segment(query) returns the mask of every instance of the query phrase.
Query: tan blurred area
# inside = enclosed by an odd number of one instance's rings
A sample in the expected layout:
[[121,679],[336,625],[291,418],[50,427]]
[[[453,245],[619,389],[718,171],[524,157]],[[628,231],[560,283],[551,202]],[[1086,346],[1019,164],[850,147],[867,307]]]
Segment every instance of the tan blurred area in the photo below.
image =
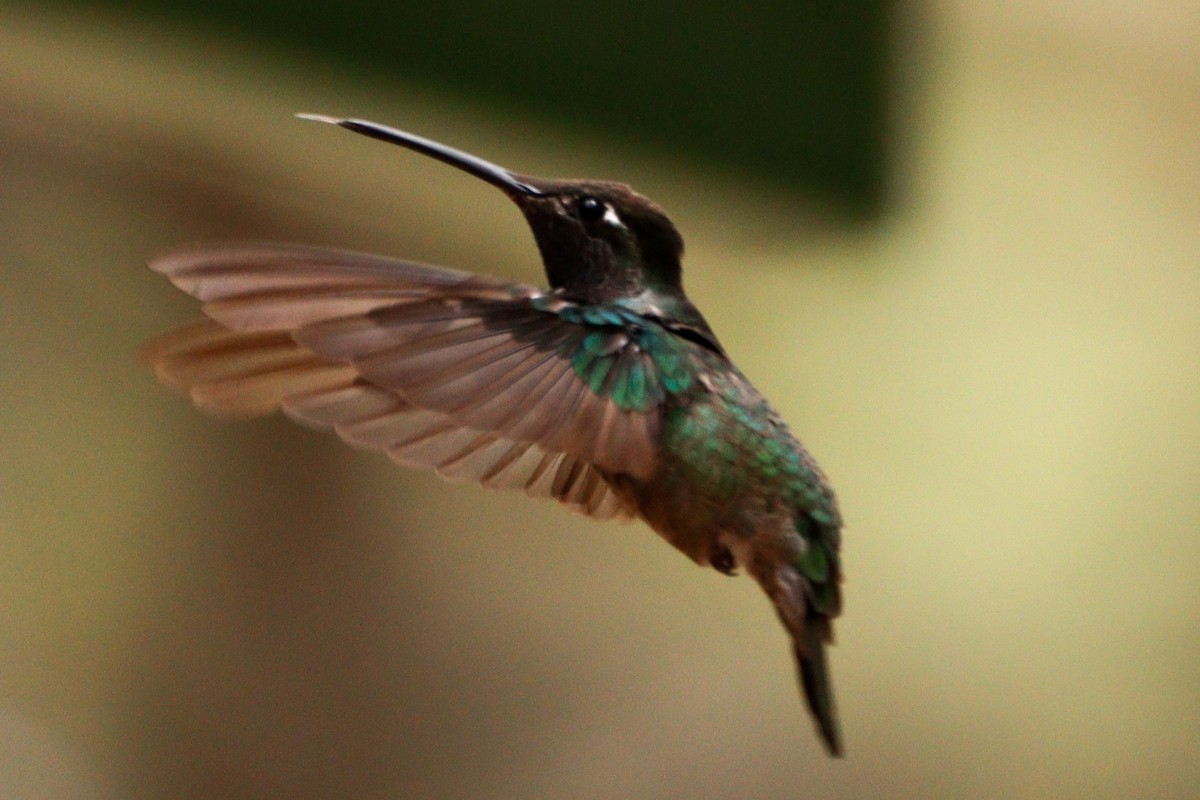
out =
[[[0,8],[0,590],[0,796],[40,798],[910,798],[1194,798],[1200,781],[1200,55],[1196,6],[960,2],[910,5],[895,124],[900,201],[879,227],[850,233],[796,212],[799,202],[702,169],[571,137],[543,121],[488,115],[431,94],[348,84],[314,63],[286,63],[241,46],[107,17]],[[491,187],[419,156],[290,117],[299,110],[365,117],[417,131],[528,173],[624,179],[669,209],[688,241],[687,286],[741,367],[776,404],[832,475],[845,512],[846,607],[832,661],[849,757],[827,760],[800,703],[785,637],[756,586],[697,568],[640,525],[596,524],[547,503],[438,481],[278,419],[230,425],[202,417],[137,366],[134,353],[145,338],[196,315],[195,304],[142,266],[147,257],[179,243],[236,238],[284,239],[384,252],[530,281],[541,280],[536,253],[517,211]]]

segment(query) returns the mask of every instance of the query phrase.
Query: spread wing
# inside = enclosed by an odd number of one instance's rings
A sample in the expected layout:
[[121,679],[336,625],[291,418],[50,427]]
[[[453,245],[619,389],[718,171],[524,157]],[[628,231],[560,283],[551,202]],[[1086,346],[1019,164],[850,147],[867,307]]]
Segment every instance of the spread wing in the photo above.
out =
[[681,382],[660,340],[674,338],[659,330],[640,331],[617,312],[582,309],[534,289],[461,272],[368,255],[290,245],[256,244],[179,251],[157,258],[150,266],[199,299],[209,318],[168,333],[148,344],[143,354],[163,381],[186,391],[201,408],[233,416],[261,415],[279,408],[298,421],[333,430],[352,445],[385,451],[400,463],[435,469],[446,477],[552,497],[596,517],[632,516],[603,478],[605,472],[648,477],[655,468],[655,443],[665,391]]

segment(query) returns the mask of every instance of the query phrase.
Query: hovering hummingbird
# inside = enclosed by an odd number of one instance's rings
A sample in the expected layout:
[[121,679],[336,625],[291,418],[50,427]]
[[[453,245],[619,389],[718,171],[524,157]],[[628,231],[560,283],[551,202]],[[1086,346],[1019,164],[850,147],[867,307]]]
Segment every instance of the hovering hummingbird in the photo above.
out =
[[832,641],[832,619],[840,613],[840,518],[834,493],[822,471],[774,409],[735,366],[681,285],[682,238],[663,210],[625,185],[608,181],[543,179],[524,176],[434,141],[368,121],[302,114],[301,118],[329,123],[430,156],[497,186],[522,210],[537,242],[550,290],[470,273],[359,253],[284,244],[246,244],[178,250],[154,259],[149,266],[201,301],[206,318],[149,342],[142,354],[162,381],[186,391],[200,408],[228,416],[256,416],[280,410],[296,421],[335,432],[351,445],[384,451],[401,464],[434,469],[445,477],[552,498],[597,519],[641,519],[692,560],[731,576],[740,565],[763,587],[790,636],[804,694],[825,747],[835,757],[843,752],[824,646]]

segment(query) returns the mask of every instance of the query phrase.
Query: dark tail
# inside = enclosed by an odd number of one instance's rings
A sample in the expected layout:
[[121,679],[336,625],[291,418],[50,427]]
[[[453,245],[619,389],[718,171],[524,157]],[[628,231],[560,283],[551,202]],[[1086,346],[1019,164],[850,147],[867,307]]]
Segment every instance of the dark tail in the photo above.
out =
[[828,620],[824,618],[811,618],[806,621],[804,643],[797,642],[795,648],[801,683],[807,703],[812,714],[821,738],[831,756],[839,757],[843,755],[840,727],[838,723],[831,682],[827,664],[825,642],[828,629]]

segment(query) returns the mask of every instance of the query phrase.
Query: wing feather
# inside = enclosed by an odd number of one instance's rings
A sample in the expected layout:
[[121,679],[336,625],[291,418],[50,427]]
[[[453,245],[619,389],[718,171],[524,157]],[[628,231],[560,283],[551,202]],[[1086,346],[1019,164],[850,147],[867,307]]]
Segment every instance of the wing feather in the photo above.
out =
[[166,253],[150,261],[149,266],[204,303],[205,313],[235,330],[293,329],[324,319],[367,313],[371,310],[416,301],[454,289],[485,296],[533,295],[533,287],[517,285],[461,271],[362,253],[298,245],[261,242],[189,248]]
[[[566,451],[608,470],[648,477],[656,466],[657,407],[646,411],[617,411],[603,391],[615,385],[628,394],[646,391],[652,365],[620,331],[607,331],[595,346],[595,358],[609,358],[594,386],[569,357],[595,329],[586,325],[565,322],[557,315],[530,306],[526,298],[506,299],[455,296],[431,298],[415,303],[381,309],[362,316],[329,320],[302,328],[295,334],[298,341],[327,359],[350,361],[369,382],[395,390],[415,405],[438,410],[467,426],[496,431],[509,439],[539,442],[545,449]],[[638,417],[655,416],[653,427],[634,421]]]
[[[147,345],[140,354],[169,385],[190,395],[195,403],[206,411],[229,416],[258,416],[280,409],[295,421],[318,429],[333,430],[350,445],[383,452],[404,465],[433,469],[450,480],[476,482],[488,488],[521,490],[532,496],[557,498],[572,510],[600,519],[632,519],[633,513],[592,466],[562,454],[549,454],[535,443],[508,440],[489,431],[467,428],[443,414],[415,407],[397,393],[366,383],[352,366],[324,361],[281,332],[234,332],[209,319],[203,319],[167,333]],[[582,471],[595,477],[589,484],[599,487],[589,496],[555,490],[553,481],[538,480],[539,470],[552,461],[558,469]]]
[[622,472],[647,479],[657,468],[656,442],[665,390],[655,362],[637,339],[638,325],[651,323],[618,310],[583,307],[523,285],[379,256],[291,245],[253,244],[177,251],[154,260],[150,266],[202,301],[212,321],[161,337],[147,348],[147,358],[164,381],[187,391],[207,409],[245,416],[282,408],[289,417],[314,427],[331,428],[352,445],[387,452],[395,461],[435,469],[449,477],[554,497],[595,515],[627,512],[602,475]]

